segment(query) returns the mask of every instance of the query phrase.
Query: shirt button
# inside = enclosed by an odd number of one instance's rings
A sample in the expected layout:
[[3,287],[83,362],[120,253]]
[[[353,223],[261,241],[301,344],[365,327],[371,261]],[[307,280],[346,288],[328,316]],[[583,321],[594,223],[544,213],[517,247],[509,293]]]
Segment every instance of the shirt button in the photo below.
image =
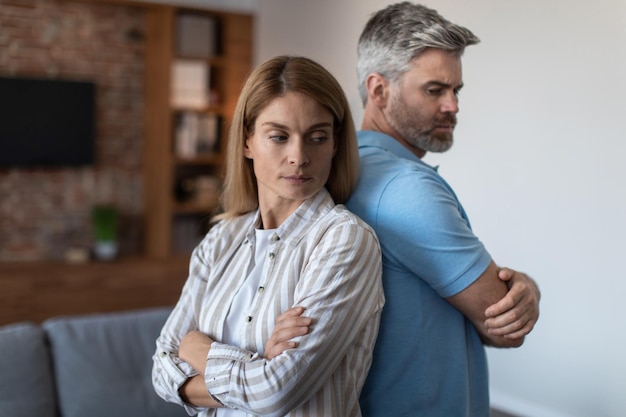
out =
[[272,252],[271,251],[268,255],[268,257],[271,261],[272,260],[275,258],[275,254]]
[[161,357],[163,358],[167,356],[169,354],[165,351],[161,351],[160,354]]
[[251,322],[252,320],[252,316],[247,316],[246,318],[246,322]]
[[270,240],[275,242],[280,240],[280,237],[275,233],[271,236]]
[[261,286],[258,288],[258,292],[260,293],[263,293],[265,289],[263,286]]
[[247,353],[245,356],[245,360],[250,361],[252,359],[253,355],[252,353]]

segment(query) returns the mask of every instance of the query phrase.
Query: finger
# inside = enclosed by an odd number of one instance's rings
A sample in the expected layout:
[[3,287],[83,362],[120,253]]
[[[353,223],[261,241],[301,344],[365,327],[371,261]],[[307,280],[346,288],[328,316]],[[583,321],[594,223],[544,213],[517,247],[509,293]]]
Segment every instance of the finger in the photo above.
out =
[[532,330],[534,328],[534,324],[529,324],[525,326],[521,329],[519,331],[504,335],[505,338],[510,339],[515,339],[522,338],[529,334]]
[[537,315],[533,313],[535,311],[531,303],[526,302],[516,304],[515,307],[510,309],[503,313],[493,317],[487,318],[484,323],[487,328],[500,328],[511,325],[516,322],[527,323],[527,322],[535,319]]
[[301,315],[304,311],[304,307],[300,306],[296,306],[288,309],[282,313],[278,316],[277,317],[277,321],[287,319],[285,318],[293,317]]
[[295,327],[306,327],[310,326],[312,321],[311,318],[298,316],[299,317],[289,317],[277,322],[275,326],[274,332],[281,331],[279,330]]
[[494,304],[488,307],[485,311],[485,317],[490,318],[495,317],[503,314],[514,308],[520,300],[516,298],[517,294],[515,292],[509,291],[503,298]]
[[525,326],[526,322],[519,320],[508,324],[504,326],[494,327],[488,327],[488,333],[494,335],[499,336],[503,336],[517,332],[521,330]]
[[[494,317],[502,314],[518,306],[528,293],[528,289],[524,282],[518,279],[519,280],[510,281],[510,286],[509,290],[501,300],[485,309],[485,317]],[[527,305],[531,300],[527,300]],[[529,307],[524,307],[525,309]]]
[[309,326],[299,326],[297,327],[290,327],[286,328],[276,331],[272,334],[271,340],[275,343],[281,343],[287,341],[294,338],[294,337],[301,336],[308,334],[309,330]]
[[295,342],[283,342],[278,344],[274,345],[264,353],[264,357],[267,359],[272,359],[280,354],[286,350],[297,347]]
[[532,310],[527,310],[518,318],[513,314],[508,313],[496,319],[489,319],[485,321],[485,325],[487,328],[489,333],[500,336],[506,336],[510,338],[518,337],[521,335],[525,336],[534,326],[537,320],[537,316],[532,314]]
[[503,281],[508,281],[512,279],[514,275],[515,271],[510,269],[511,268],[500,268],[498,272],[498,277]]

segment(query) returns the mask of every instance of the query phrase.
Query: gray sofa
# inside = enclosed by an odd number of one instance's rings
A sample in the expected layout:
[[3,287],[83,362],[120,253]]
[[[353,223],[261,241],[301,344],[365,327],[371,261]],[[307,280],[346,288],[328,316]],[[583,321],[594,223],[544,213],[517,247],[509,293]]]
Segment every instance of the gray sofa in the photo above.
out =
[[52,318],[39,325],[29,322],[24,322],[0,327],[0,416],[7,417],[181,417],[188,416],[182,407],[165,402],[154,393],[151,380],[152,355],[155,349],[155,341],[169,313],[171,308],[156,308],[143,310],[82,316]]

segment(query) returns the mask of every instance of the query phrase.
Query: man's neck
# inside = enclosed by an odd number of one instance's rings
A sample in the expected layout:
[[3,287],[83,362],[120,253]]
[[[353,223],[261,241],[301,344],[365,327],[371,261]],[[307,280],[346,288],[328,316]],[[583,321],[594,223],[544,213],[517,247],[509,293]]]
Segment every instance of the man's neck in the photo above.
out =
[[385,119],[381,120],[377,120],[374,118],[368,117],[365,113],[361,127],[361,130],[366,130],[379,132],[387,135],[393,138],[401,144],[417,157],[417,158],[421,159],[426,155],[426,151],[416,147],[412,146],[387,123]]

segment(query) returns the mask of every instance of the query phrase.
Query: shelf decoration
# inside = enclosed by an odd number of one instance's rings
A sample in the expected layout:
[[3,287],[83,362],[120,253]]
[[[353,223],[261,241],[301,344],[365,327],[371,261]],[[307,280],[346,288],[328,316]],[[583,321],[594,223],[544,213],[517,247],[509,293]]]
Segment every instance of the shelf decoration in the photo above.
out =
[[177,59],[172,64],[172,96],[171,103],[174,108],[185,108],[202,109],[207,107],[210,102],[209,88],[210,84],[210,68],[208,64],[202,61]]
[[118,226],[118,212],[115,206],[109,205],[97,205],[92,208],[92,221],[94,237],[94,253],[97,259],[108,261],[113,259],[117,256],[118,250],[117,228]]
[[201,113],[190,111],[185,111],[178,114],[175,124],[175,153],[177,157],[187,159],[205,155],[210,155],[219,151],[220,119],[219,115],[211,113]]
[[212,16],[206,14],[190,13],[179,13],[177,16],[176,46],[177,54],[181,56],[185,56],[201,58],[209,58],[213,57],[219,53],[219,20]]

